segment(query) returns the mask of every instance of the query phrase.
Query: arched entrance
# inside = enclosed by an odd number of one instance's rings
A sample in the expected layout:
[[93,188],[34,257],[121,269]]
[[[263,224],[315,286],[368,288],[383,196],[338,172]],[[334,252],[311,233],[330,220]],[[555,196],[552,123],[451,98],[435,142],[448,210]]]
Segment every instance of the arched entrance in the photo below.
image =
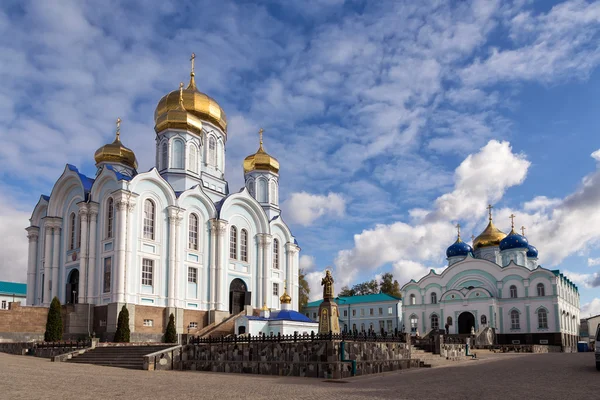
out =
[[79,270],[75,269],[71,271],[67,280],[65,296],[66,302],[68,304],[73,304],[77,303],[78,296],[79,278]]
[[243,311],[245,305],[251,305],[251,293],[247,291],[247,287],[245,283],[242,279],[237,278],[232,281],[230,285],[229,308],[229,312],[232,314],[237,314]]
[[464,312],[459,315],[458,320],[458,324],[459,334],[470,334],[471,332],[471,328],[476,326],[475,325],[475,318],[473,314],[469,312]]

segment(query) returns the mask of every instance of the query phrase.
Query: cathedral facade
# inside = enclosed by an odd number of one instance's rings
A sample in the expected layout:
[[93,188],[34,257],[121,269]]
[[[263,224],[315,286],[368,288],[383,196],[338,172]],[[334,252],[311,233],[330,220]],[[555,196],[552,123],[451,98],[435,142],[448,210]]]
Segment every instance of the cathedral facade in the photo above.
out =
[[557,270],[549,270],[538,265],[538,250],[528,242],[524,234],[518,234],[514,229],[507,235],[493,225],[490,205],[489,223],[486,228],[473,242],[473,246],[462,241],[459,230],[457,241],[446,250],[448,267],[439,274],[432,270],[418,281],[412,280],[402,287],[403,301],[403,318],[405,329],[413,334],[424,335],[433,330],[448,329],[450,334],[479,334],[486,328],[492,328],[498,344],[537,344],[560,345],[565,349],[571,350],[577,347],[580,300],[577,286]]
[[209,321],[241,312],[245,306],[278,308],[285,281],[294,301],[289,307],[297,311],[299,247],[289,228],[281,218],[279,204],[279,162],[264,151],[261,130],[259,149],[244,160],[245,188],[231,193],[225,175],[225,152],[228,135],[226,115],[217,102],[196,88],[192,56],[192,70],[189,85],[170,92],[159,101],[154,115],[156,150],[154,167],[148,172],[138,172],[136,157],[121,141],[118,119],[115,141],[96,150],[95,157],[97,170],[94,177],[86,177],[74,166],[68,164],[48,196],[42,196],[35,207],[28,228],[29,247],[27,304],[48,306],[55,295],[64,304],[88,304],[94,307],[94,331],[114,331],[118,309],[125,304],[135,315],[134,330],[152,332],[154,321],[141,314],[175,313],[179,332],[190,327],[199,328]]

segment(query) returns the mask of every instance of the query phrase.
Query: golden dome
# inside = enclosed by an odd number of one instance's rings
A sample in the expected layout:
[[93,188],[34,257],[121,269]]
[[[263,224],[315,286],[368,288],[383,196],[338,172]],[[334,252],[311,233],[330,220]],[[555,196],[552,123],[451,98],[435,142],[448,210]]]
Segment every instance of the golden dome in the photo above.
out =
[[263,130],[262,127],[259,131],[260,139],[260,143],[258,151],[256,153],[246,157],[243,163],[244,173],[256,170],[266,170],[274,173],[278,173],[280,165],[277,159],[271,156],[264,151],[263,147],[263,143],[262,138]]
[[115,163],[120,163],[128,166],[134,169],[137,169],[137,163],[135,155],[133,151],[123,145],[120,140],[120,127],[121,119],[117,118],[117,127],[115,140],[112,143],[104,145],[97,150],[94,157],[97,164],[102,162]]
[[[210,121],[220,127],[226,134],[227,130],[227,121],[226,116],[223,110],[216,101],[207,95],[197,90],[195,81],[194,64],[195,55],[192,53],[192,70],[190,76],[190,82],[187,88],[183,90],[183,104],[186,111],[198,119]],[[177,121],[173,121],[165,115],[170,111],[179,107],[180,99],[180,90],[174,90],[161,98],[155,110],[154,118],[155,120],[155,131],[158,133],[167,128],[186,129],[181,120]]]
[[473,240],[473,248],[476,249],[485,247],[498,246],[502,240],[508,235],[501,231],[493,224],[491,211],[492,207],[491,205],[488,206],[489,214],[489,222],[487,226],[483,232]]
[[280,298],[280,303],[283,304],[291,304],[291,297],[287,294],[287,290],[284,289],[284,293],[283,294]]

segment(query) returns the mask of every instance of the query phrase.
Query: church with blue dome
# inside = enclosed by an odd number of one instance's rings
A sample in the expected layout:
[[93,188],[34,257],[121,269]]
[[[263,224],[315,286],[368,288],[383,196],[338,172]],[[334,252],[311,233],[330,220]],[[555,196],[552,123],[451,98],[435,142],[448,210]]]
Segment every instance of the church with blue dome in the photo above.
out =
[[460,224],[456,241],[446,249],[447,267],[440,274],[433,270],[417,281],[412,280],[402,287],[404,328],[413,335],[422,336],[441,329],[452,335],[473,336],[487,340],[491,344],[536,344],[560,346],[563,351],[576,351],[580,308],[580,299],[577,286],[558,270],[550,270],[539,265],[539,251],[526,239],[524,226],[519,234],[514,227],[515,215],[511,215],[511,230],[507,235],[494,225],[491,204],[488,208],[489,221],[484,231],[469,244],[460,237]]

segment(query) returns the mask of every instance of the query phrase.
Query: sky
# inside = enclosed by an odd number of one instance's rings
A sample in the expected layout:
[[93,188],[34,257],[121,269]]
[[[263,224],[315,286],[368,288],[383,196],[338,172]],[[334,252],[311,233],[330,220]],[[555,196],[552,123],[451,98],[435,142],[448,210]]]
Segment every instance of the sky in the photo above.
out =
[[539,249],[540,265],[565,272],[580,288],[583,316],[600,313],[600,105],[600,3],[588,1],[368,1],[364,0],[218,1],[6,1],[0,5],[0,164],[0,280],[26,281],[28,218],[41,193],[48,195],[67,162],[93,177],[95,149],[113,140],[116,117],[122,118],[121,141],[135,151],[142,172],[153,168],[155,139],[152,114],[159,99],[189,78],[190,54],[196,53],[196,81],[199,89],[217,100],[229,117],[226,174],[232,192],[243,186],[242,159],[257,150],[259,127],[265,128],[265,149],[280,160],[280,196],[283,216],[302,247],[300,262],[316,298],[325,268],[332,268],[337,289],[391,272],[402,284],[446,265],[445,250],[456,238],[455,224],[461,223],[463,239],[478,235],[487,225],[487,204],[493,204],[495,225],[507,233],[510,229],[509,215],[514,213],[516,227],[525,226],[527,239]]

